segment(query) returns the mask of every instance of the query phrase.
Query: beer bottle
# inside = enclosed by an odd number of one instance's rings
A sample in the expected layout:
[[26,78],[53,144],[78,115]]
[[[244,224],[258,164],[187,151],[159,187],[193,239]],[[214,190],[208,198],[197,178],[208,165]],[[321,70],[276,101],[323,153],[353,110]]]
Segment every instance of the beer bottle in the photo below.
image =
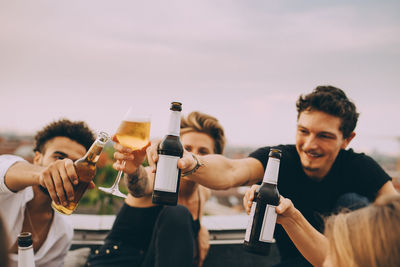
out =
[[96,172],[96,164],[104,147],[106,143],[109,139],[109,137],[105,132],[100,132],[97,138],[90,148],[87,152],[85,156],[79,159],[74,162],[75,169],[79,180],[78,184],[73,186],[74,188],[74,201],[69,201],[67,206],[57,205],[53,200],[52,205],[53,209],[60,213],[67,215],[72,214],[77,207],[79,201],[85,192],[89,184],[95,176]]
[[172,102],[170,109],[171,110],[169,124],[168,132],[159,145],[158,152],[159,160],[158,158],[156,173],[154,181],[154,189],[152,195],[152,201],[154,204],[175,205],[177,204],[180,180],[180,175],[181,171],[177,166],[178,161],[183,155],[183,147],[180,138],[180,117],[182,108],[182,104],[178,102]]
[[18,235],[18,267],[35,267],[34,255],[33,246],[32,234],[29,232],[23,232]]
[[273,237],[277,215],[275,211],[275,208],[279,203],[280,196],[277,188],[277,184],[281,155],[281,151],[278,149],[271,148],[267,165],[262,184],[255,193],[249,218],[249,222],[245,234],[244,247],[251,252],[261,254],[269,254],[271,245],[274,241]]

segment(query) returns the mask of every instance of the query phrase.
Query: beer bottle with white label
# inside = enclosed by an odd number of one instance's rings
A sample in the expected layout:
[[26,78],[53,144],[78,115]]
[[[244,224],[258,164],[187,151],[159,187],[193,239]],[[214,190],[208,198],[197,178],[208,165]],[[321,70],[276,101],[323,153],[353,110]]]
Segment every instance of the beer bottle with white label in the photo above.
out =
[[172,102],[170,109],[171,110],[169,124],[168,132],[159,145],[158,150],[158,159],[156,172],[154,182],[154,187],[152,195],[152,201],[154,204],[171,205],[177,205],[180,180],[180,175],[181,171],[177,165],[178,160],[183,156],[183,147],[180,138],[180,117],[182,108],[182,104],[178,102]]
[[269,254],[271,243],[275,243],[273,238],[277,215],[275,211],[276,206],[278,205],[280,196],[277,187],[277,183],[281,156],[281,152],[279,149],[271,148],[267,165],[262,184],[255,193],[249,218],[249,222],[245,234],[244,247],[251,252],[265,255]]

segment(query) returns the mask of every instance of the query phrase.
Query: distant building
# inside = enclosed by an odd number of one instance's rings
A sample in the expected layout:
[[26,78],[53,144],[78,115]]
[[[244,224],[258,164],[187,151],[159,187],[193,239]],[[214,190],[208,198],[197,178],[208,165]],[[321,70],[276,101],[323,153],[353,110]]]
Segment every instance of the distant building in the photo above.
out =
[[34,154],[33,150],[34,146],[34,137],[26,135],[18,135],[10,133],[0,133],[0,154],[13,154],[18,155],[30,162],[32,162]]

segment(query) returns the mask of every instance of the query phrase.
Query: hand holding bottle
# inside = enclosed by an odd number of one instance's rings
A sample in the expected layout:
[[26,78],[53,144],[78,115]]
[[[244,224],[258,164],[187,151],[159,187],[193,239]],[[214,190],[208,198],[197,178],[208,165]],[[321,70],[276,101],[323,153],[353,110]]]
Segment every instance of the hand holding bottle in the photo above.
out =
[[[183,149],[183,156],[178,161],[178,168],[181,169],[181,173],[185,173],[191,170],[195,167],[197,163],[193,156],[191,152],[189,152],[185,149]],[[156,166],[158,159],[158,147],[161,141],[162,140],[157,140],[159,141],[153,141],[151,145],[147,149],[147,156],[149,165],[152,169],[152,171],[154,174],[156,170]]]
[[[274,233],[277,216],[276,208],[279,204],[280,196],[277,186],[279,173],[280,161],[282,155],[281,150],[275,148],[271,148],[268,157],[268,161],[261,186],[256,188],[256,190],[249,192],[248,197],[254,198],[251,207],[248,224],[245,235],[244,244],[244,248],[253,253],[268,254],[272,243],[274,243]],[[254,191],[258,192],[255,198],[254,196]]]
[[95,141],[84,156],[73,163],[72,168],[74,168],[75,174],[79,177],[79,181],[77,184],[74,180],[73,193],[73,199],[68,202],[66,206],[65,204],[61,205],[57,204],[54,200],[51,205],[55,211],[64,214],[69,215],[74,212],[81,198],[87,189],[93,186],[93,182],[92,181],[96,173],[96,164],[105,145],[109,138],[108,134],[104,132],[100,132],[97,137]]
[[[295,219],[296,215],[298,211],[294,206],[291,200],[287,198],[286,198],[281,195],[280,198],[279,204],[276,208],[275,210],[278,215],[277,218],[277,223],[279,224],[283,224],[287,221],[291,219]],[[254,199],[255,193],[260,186],[258,185],[254,185],[250,187],[252,188],[247,189],[244,195],[243,200],[243,205],[247,214],[249,214],[251,209],[252,203]]]
[[293,222],[297,220],[297,216],[301,214],[300,213],[294,206],[291,200],[282,196],[280,196],[280,200],[279,204],[276,208],[276,213],[278,214],[277,219],[277,223],[282,225],[283,227],[287,222],[291,221]]
[[255,193],[260,186],[258,185],[253,185],[248,189],[247,189],[244,195],[243,200],[243,205],[245,210],[247,214],[249,214],[251,209],[252,203],[254,199]]
[[47,166],[43,167],[39,174],[39,184],[47,190],[52,200],[57,204],[66,206],[69,201],[73,201],[74,197],[74,190],[73,185],[76,185],[78,182],[78,176],[73,163],[74,162],[70,159],[67,158],[54,161]]

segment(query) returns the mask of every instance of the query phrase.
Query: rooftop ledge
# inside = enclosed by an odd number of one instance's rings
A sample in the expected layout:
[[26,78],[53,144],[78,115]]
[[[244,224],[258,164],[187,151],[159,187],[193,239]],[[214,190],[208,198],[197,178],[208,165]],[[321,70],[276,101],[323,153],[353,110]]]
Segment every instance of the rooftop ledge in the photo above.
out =
[[[65,216],[71,224],[75,230],[101,231],[105,231],[110,230],[112,226],[116,216],[114,215],[95,215],[77,214],[73,214],[68,216]],[[201,222],[208,230],[212,231],[235,230],[243,230],[247,227],[248,221],[248,215],[244,214],[237,215],[215,215],[203,216]]]
[[[114,215],[97,215],[75,214],[65,216],[74,228],[74,235],[72,243],[76,246],[93,245],[100,245],[104,243],[104,240],[112,226],[116,216]],[[248,222],[248,215],[244,214],[237,215],[211,215],[202,217],[202,224],[209,230],[210,236],[210,245],[239,244],[243,243],[245,232]]]

